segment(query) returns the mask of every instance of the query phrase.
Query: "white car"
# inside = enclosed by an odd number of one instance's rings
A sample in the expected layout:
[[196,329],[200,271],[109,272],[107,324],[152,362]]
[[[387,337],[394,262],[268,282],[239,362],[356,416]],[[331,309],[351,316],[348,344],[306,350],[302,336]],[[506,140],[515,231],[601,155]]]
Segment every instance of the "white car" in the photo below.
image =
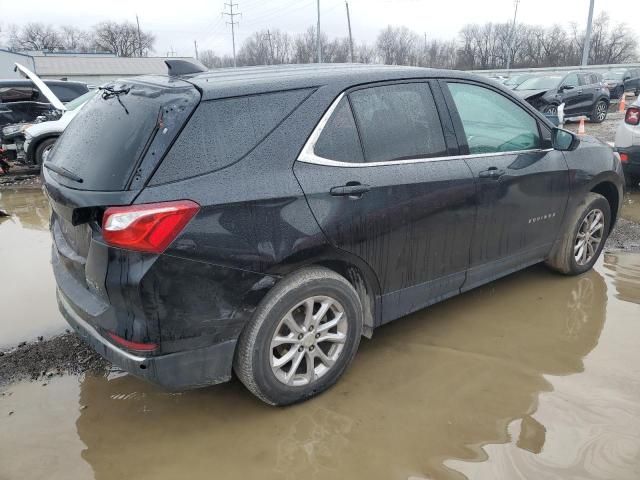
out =
[[625,119],[618,127],[615,138],[615,149],[619,153],[625,175],[627,186],[632,187],[637,186],[640,181],[640,97],[626,110]]
[[97,90],[91,90],[73,100],[65,105],[65,111],[58,120],[48,121],[31,125],[24,130],[25,141],[23,147],[26,157],[28,163],[37,165],[41,165],[54,145],[58,138],[64,131],[66,127],[88,101],[96,94]]

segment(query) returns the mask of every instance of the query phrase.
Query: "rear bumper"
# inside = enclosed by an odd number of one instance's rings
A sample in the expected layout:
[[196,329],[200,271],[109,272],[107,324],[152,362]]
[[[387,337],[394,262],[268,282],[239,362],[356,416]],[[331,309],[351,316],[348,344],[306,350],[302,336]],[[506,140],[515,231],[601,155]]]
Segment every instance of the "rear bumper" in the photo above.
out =
[[200,387],[225,382],[231,378],[232,364],[236,344],[236,340],[230,340],[214,345],[202,348],[152,357],[138,356],[119,348],[107,340],[83,318],[83,313],[75,309],[69,299],[58,288],[57,295],[59,308],[66,320],[80,336],[100,355],[118,367],[135,376],[149,381],[170,390],[177,390]]

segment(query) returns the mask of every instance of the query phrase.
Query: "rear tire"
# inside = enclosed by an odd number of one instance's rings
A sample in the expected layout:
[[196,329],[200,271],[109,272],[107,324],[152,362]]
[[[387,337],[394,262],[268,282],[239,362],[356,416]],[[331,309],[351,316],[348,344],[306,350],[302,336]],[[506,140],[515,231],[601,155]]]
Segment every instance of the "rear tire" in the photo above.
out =
[[262,300],[240,337],[234,359],[234,371],[241,381],[252,393],[265,402],[272,405],[288,405],[308,399],[324,391],[335,384],[354,358],[362,332],[363,313],[358,294],[345,278],[328,269],[320,267],[312,267],[300,270],[284,278]]
[[594,106],[590,119],[592,123],[602,123],[606,119],[608,111],[608,103],[604,100],[599,100]]
[[591,269],[600,255],[608,236],[611,219],[611,213],[608,201],[601,195],[590,192],[585,197],[566,224],[565,230],[545,263],[550,268],[566,275],[578,275]]
[[48,155],[48,154],[53,147],[56,141],[57,141],[57,137],[50,137],[52,138],[47,138],[39,143],[36,149],[34,157],[36,164],[37,165],[41,166]]

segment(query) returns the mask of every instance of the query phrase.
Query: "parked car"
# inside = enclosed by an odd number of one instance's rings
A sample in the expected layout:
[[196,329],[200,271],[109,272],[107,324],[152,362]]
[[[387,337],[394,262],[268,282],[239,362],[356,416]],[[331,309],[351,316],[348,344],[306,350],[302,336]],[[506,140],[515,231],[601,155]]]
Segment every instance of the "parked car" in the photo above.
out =
[[637,187],[640,182],[640,99],[636,99],[635,103],[627,108],[624,119],[620,124],[616,132],[615,141],[615,148],[620,156],[626,180],[629,187]]
[[268,404],[285,405],[311,397],[334,385],[353,359],[362,335],[370,337],[376,327],[540,261],[569,276],[592,269],[618,216],[623,192],[623,175],[619,158],[610,147],[593,138],[554,128],[540,113],[496,82],[463,72],[387,66],[326,65],[262,67],[204,72],[176,64],[171,77],[153,76],[122,80],[109,86],[79,112],[44,162],[43,182],[52,207],[53,264],[61,312],[77,332],[102,355],[126,371],[174,390],[226,382],[234,371],[248,389]]
[[610,101],[609,93],[602,83],[601,78],[595,72],[572,72],[565,74],[548,74],[535,76],[524,81],[514,89],[515,93],[545,114],[556,115],[558,106],[564,102],[564,113],[566,117],[572,117],[586,115],[593,123],[600,123],[606,119]]
[[[59,105],[52,104],[49,92],[44,92],[30,79],[12,79],[10,80],[0,80],[0,129],[6,125],[34,121],[38,116],[55,109],[59,109]],[[68,102],[89,91],[85,83],[56,80],[44,80],[43,82],[62,104]]]
[[602,73],[606,85],[610,92],[611,98],[617,99],[621,98],[623,92],[633,92],[636,96],[640,95],[640,68],[631,68],[627,69],[621,69],[609,70]]
[[88,101],[96,95],[97,90],[91,90],[65,105],[65,111],[59,119],[32,124],[23,130],[24,139],[23,148],[27,163],[34,165],[41,165],[59,137],[64,131],[71,121]]

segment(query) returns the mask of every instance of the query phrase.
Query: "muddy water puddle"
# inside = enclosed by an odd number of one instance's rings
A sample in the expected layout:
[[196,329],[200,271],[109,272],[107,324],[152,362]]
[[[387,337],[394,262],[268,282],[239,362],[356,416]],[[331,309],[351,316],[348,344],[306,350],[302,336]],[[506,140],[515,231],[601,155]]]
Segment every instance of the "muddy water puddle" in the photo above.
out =
[[626,193],[622,209],[621,216],[626,219],[640,224],[640,190],[636,189],[632,189]]
[[353,365],[336,387],[318,398],[290,408],[271,408],[254,399],[238,382],[179,394],[169,394],[127,375],[61,377],[47,384],[23,383],[10,386],[0,398],[0,479],[173,479],[177,478],[344,479],[530,479],[535,478],[640,479],[640,254],[606,254],[595,270],[576,278],[561,277],[537,266],[410,316],[377,330],[372,340],[363,342]]
[[50,249],[51,242],[48,226],[50,211],[47,201],[39,189],[20,189],[10,190],[2,189],[0,193],[0,209],[10,214],[10,217],[0,217],[0,349],[15,345],[21,341],[35,340],[37,336],[49,336],[64,330],[66,324],[58,311],[55,296],[55,284],[50,263]]

